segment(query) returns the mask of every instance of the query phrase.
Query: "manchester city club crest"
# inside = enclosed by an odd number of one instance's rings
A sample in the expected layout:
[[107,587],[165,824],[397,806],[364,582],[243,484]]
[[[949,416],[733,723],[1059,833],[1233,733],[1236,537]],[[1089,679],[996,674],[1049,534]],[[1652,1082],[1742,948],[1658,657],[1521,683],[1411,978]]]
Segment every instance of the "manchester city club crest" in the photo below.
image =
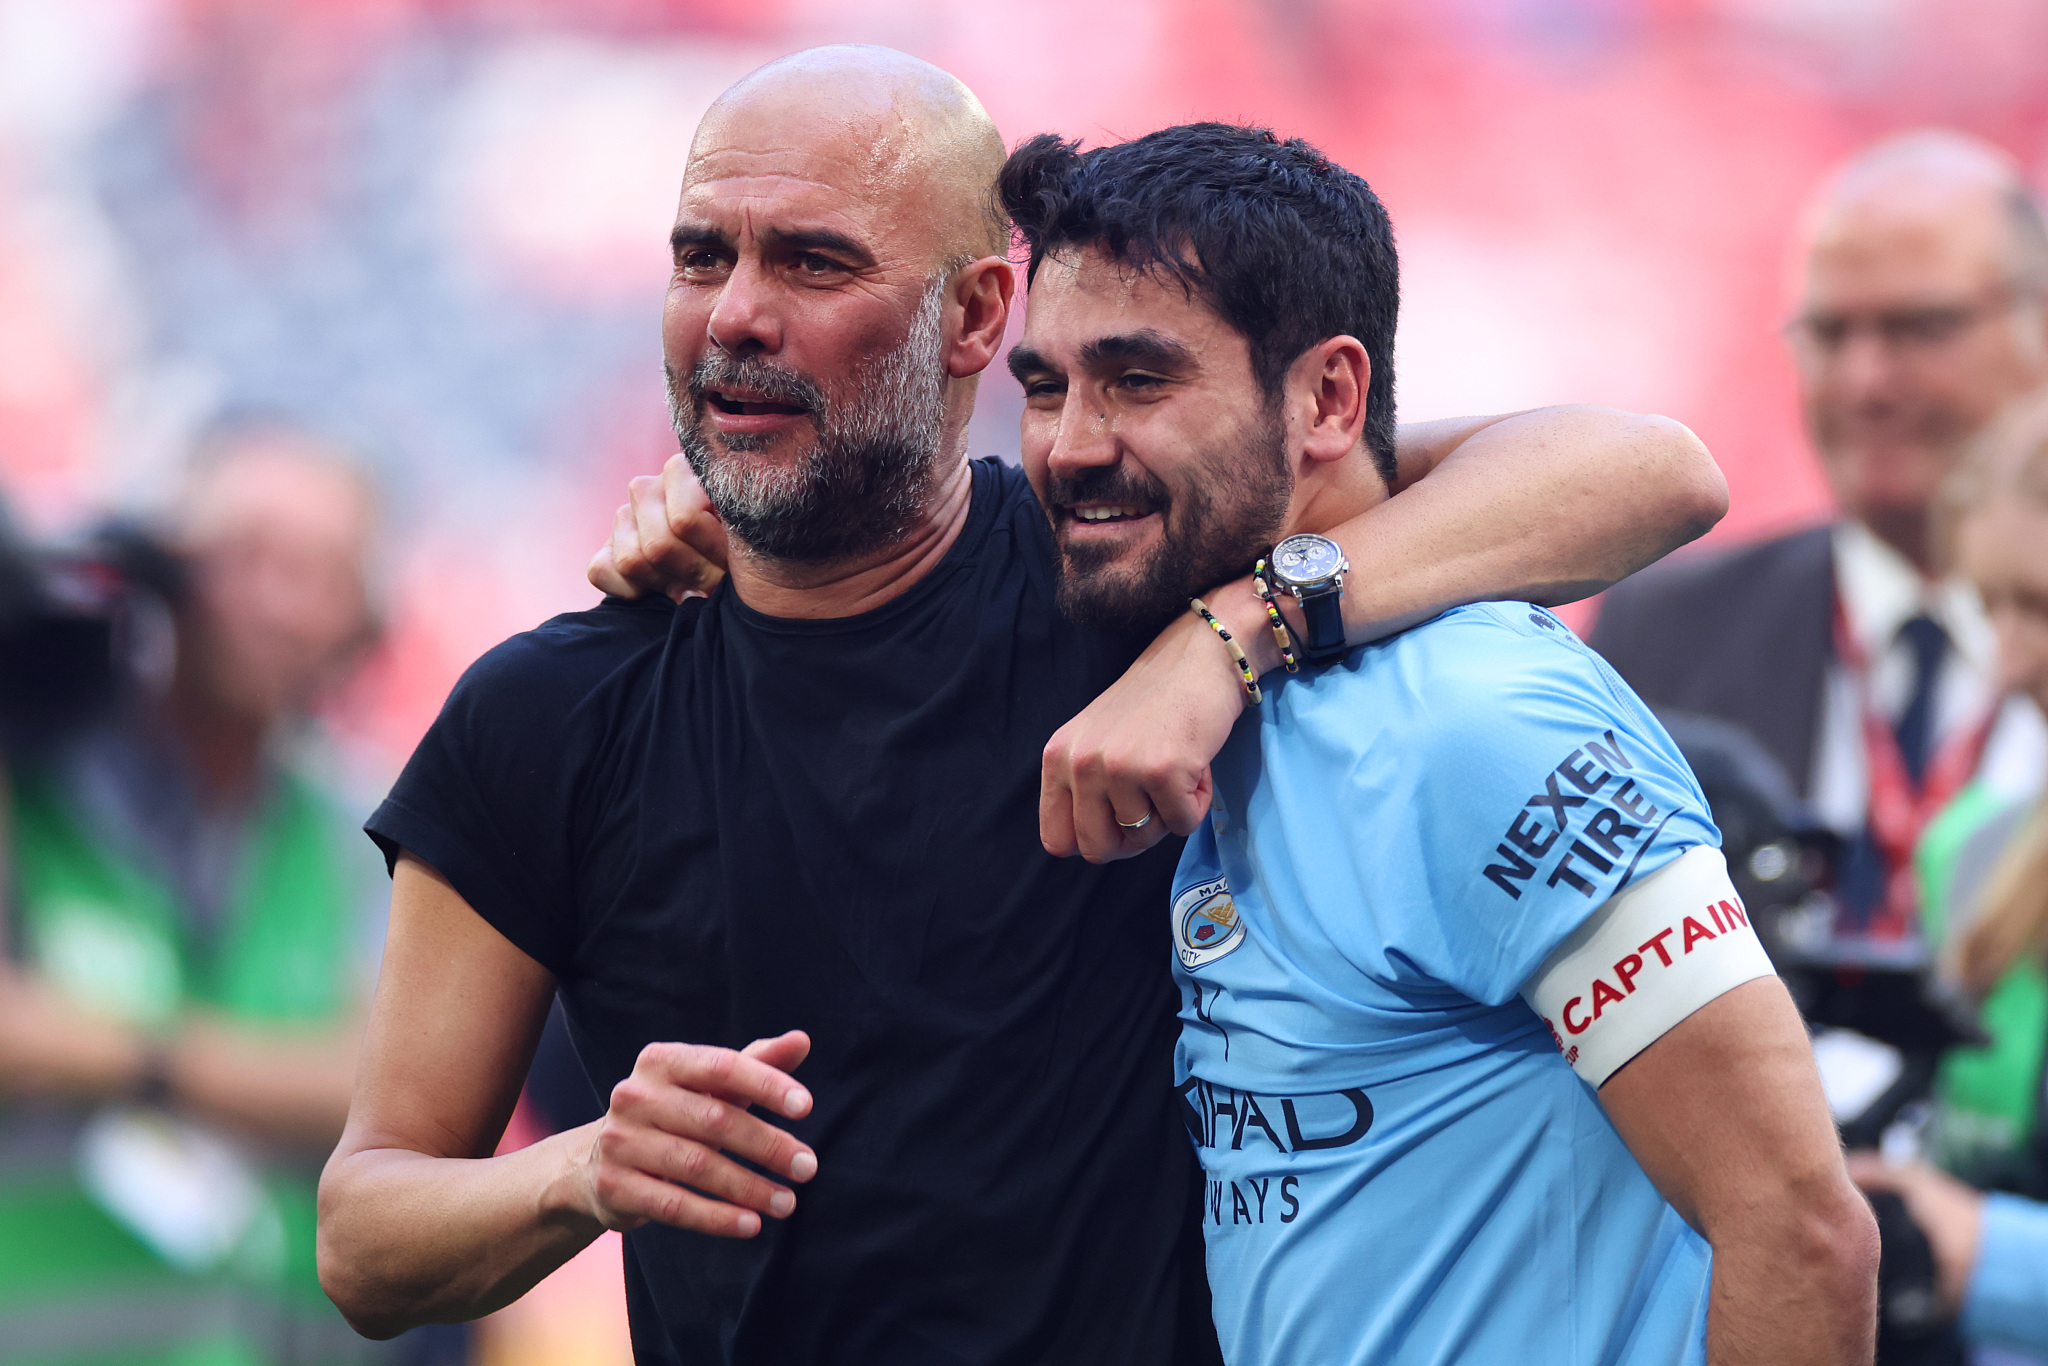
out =
[[1227,880],[1218,878],[1189,888],[1177,897],[1172,912],[1175,947],[1184,968],[1194,970],[1232,951],[1244,940],[1245,927],[1232,898]]

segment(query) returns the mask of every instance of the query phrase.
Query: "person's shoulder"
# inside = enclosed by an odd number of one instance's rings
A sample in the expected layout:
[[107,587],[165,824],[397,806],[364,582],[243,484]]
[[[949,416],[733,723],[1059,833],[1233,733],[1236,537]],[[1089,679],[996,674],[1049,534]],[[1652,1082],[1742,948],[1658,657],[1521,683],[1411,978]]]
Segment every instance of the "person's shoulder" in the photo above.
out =
[[971,464],[980,477],[990,481],[988,486],[1007,504],[1020,500],[1035,503],[1035,497],[1026,474],[1021,466],[997,456],[987,456],[974,459]]
[[1452,749],[1512,747],[1520,736],[1547,738],[1563,731],[1618,724],[1633,728],[1642,722],[1641,708],[1601,659],[1548,610],[1521,602],[1479,602],[1454,609],[1353,655],[1361,675],[1377,675],[1372,702],[1411,753],[1430,756]]
[[1050,531],[1043,508],[1023,468],[991,455],[972,461],[976,500],[986,498],[990,511],[990,529],[1000,534],[1015,534],[1020,531],[1034,544],[1050,545]]
[[1413,680],[1418,696],[1446,703],[1485,704],[1504,702],[1521,686],[1590,686],[1605,694],[1606,681],[1597,657],[1551,611],[1524,602],[1480,602],[1454,608],[1389,639],[1382,647],[1399,670]]
[[679,606],[662,596],[632,600],[609,598],[592,609],[560,615],[489,650],[467,669],[451,696],[451,703],[556,714],[600,690],[661,649],[682,616],[692,619],[705,605],[695,598]]

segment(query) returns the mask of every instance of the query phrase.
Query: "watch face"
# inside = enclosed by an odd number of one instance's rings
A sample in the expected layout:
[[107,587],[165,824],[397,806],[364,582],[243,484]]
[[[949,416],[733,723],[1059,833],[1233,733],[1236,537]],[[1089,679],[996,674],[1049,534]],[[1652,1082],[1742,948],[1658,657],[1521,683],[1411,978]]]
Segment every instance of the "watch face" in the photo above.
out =
[[1274,568],[1278,576],[1293,583],[1306,584],[1328,579],[1342,571],[1344,560],[1341,550],[1335,542],[1318,535],[1304,534],[1286,538],[1274,550]]

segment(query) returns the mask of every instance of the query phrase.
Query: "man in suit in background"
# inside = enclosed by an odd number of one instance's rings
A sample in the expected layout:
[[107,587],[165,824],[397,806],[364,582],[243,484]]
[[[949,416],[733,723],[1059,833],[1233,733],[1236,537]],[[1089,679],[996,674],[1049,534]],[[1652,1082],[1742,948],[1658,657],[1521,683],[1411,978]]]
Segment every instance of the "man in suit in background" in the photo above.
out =
[[1937,494],[1962,448],[2010,399],[2048,381],[2048,235],[2040,208],[2010,156],[1958,133],[1919,132],[1882,142],[1851,159],[1823,188],[1805,222],[1805,265],[1798,312],[1787,328],[1809,429],[1840,511],[1835,522],[1748,546],[1655,567],[1609,592],[1591,641],[1653,707],[1722,718],[1747,728],[1777,760],[1818,817],[1844,837],[1837,933],[1888,941],[1914,928],[1910,849],[1926,819],[1973,774],[2018,787],[2035,780],[2048,748],[2040,715],[2023,702],[2001,707],[1991,629],[1972,590],[1949,572],[1935,527]]

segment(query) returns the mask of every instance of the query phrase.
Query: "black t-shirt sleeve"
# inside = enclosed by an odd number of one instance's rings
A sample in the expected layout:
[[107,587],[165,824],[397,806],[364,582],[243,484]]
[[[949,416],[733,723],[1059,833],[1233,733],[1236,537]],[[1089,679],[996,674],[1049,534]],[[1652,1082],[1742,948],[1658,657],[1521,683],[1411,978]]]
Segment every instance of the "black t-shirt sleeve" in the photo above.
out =
[[630,694],[631,677],[667,637],[676,609],[664,598],[646,602],[609,601],[590,611],[557,618],[492,649],[466,671],[365,830],[393,865],[402,849],[434,866],[482,917],[528,955],[561,977],[572,959],[577,940],[575,884],[577,830],[587,827],[597,767],[605,760],[605,739]]

